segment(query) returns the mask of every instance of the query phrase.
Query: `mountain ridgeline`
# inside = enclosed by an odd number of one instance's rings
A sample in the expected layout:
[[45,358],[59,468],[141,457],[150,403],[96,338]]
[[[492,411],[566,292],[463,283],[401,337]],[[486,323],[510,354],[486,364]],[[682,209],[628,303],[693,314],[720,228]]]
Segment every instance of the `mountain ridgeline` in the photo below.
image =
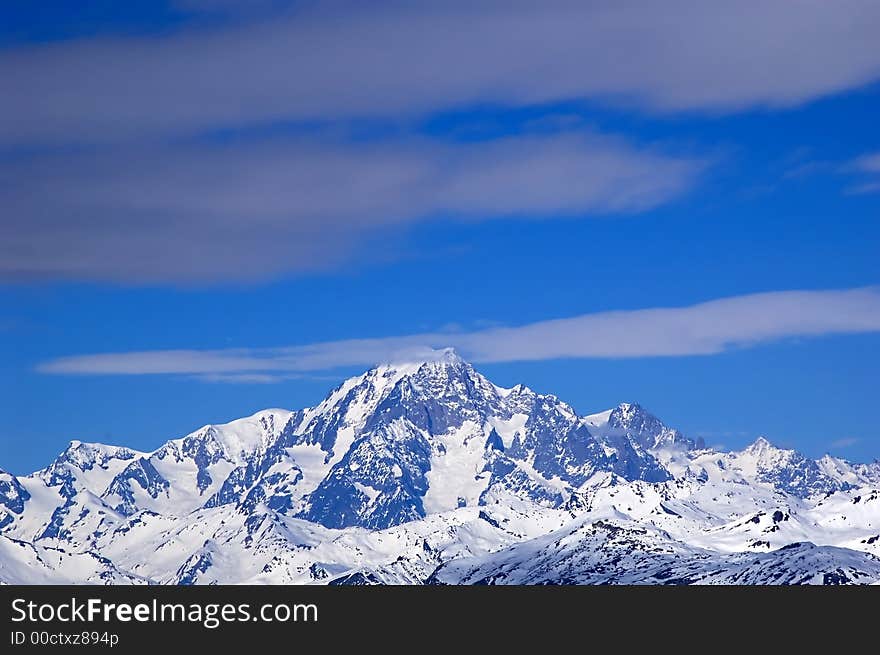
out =
[[[255,581],[281,583],[413,583],[770,582],[872,582],[880,578],[880,464],[854,464],[828,456],[815,461],[760,439],[741,452],[717,452],[669,427],[637,404],[625,403],[605,412],[582,417],[560,399],[523,387],[496,387],[451,350],[425,361],[380,366],[338,385],[318,406],[295,411],[269,410],[224,425],[209,425],[150,452],[75,441],[45,469],[21,478],[0,471],[0,582],[210,583]],[[623,552],[633,565],[609,569],[609,557],[619,562]]]

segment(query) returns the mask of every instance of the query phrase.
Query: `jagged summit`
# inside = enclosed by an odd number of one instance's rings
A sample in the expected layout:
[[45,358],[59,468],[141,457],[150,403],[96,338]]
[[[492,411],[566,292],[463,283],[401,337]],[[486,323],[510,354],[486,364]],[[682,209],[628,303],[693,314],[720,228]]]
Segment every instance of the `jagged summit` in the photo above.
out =
[[65,464],[71,464],[85,471],[97,466],[105,466],[108,461],[116,459],[131,459],[144,453],[122,446],[109,445],[95,442],[85,442],[75,439],[70,441],[67,448],[59,454],[53,465],[57,466]]
[[688,449],[696,447],[698,443],[688,439],[677,430],[668,427],[662,421],[635,402],[624,402],[612,409],[584,417],[584,421],[594,435],[606,441],[623,438],[630,440],[635,446],[647,450],[673,446]]
[[627,402],[620,404],[610,412],[608,422],[611,427],[634,432],[640,434],[655,434],[660,432],[665,427],[659,419],[642,408],[639,404]]
[[794,450],[775,447],[765,436],[759,436],[755,441],[734,457],[740,467],[751,474],[757,481],[771,485],[788,493],[801,497],[827,493],[848,488],[852,485],[843,476],[836,474],[826,465],[821,462],[810,459]]
[[278,435],[290,419],[293,412],[282,409],[267,409],[256,412],[250,416],[220,424],[207,424],[183,438],[168,442],[164,447],[176,450],[187,449],[191,441],[212,441],[230,460],[237,461],[245,459],[249,454],[266,449]]
[[444,347],[446,348],[437,349],[432,352],[432,356],[423,359],[423,363],[444,363],[458,365],[466,364],[469,365],[458,353],[454,347]]
[[756,456],[763,456],[773,452],[781,450],[775,446],[764,436],[758,436],[753,443],[746,447],[745,451]]
[[448,347],[436,349],[425,347],[418,347],[396,353],[372,368],[381,370],[396,369],[409,371],[416,370],[423,366],[431,365],[472,366],[452,347]]

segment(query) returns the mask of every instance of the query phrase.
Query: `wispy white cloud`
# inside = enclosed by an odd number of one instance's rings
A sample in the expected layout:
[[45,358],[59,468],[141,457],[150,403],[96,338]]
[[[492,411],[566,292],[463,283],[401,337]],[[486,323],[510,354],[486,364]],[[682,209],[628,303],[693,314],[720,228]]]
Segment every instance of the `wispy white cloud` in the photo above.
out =
[[802,151],[797,151],[793,157],[794,162],[788,170],[783,173],[783,179],[790,180],[803,179],[821,174],[828,174],[842,177],[847,185],[844,189],[844,193],[850,195],[857,195],[871,193],[880,191],[880,152],[873,152],[864,154],[852,159],[842,160],[802,160]]
[[802,179],[825,173],[838,173],[840,168],[839,163],[828,161],[806,161],[794,165],[789,169],[783,173],[782,178],[789,180]]
[[838,449],[847,448],[855,445],[859,443],[860,439],[852,437],[848,437],[835,440],[829,444],[831,448]]
[[856,195],[880,193],[880,180],[872,182],[867,182],[851,186],[847,190],[848,194]]
[[378,362],[427,358],[437,348],[453,346],[469,359],[477,363],[576,358],[624,358],[710,355],[785,339],[880,332],[880,288],[872,287],[842,290],[769,292],[725,298],[689,306],[600,312],[512,327],[498,327],[468,332],[431,333],[371,339],[355,339],[271,349],[175,350],[77,355],[40,363],[38,371],[55,374],[106,374],[127,375],[156,374],[216,375],[319,371],[349,366],[369,366]]
[[864,155],[856,159],[853,165],[858,170],[863,172],[880,174],[880,152],[876,153],[872,153]]
[[236,384],[270,384],[292,379],[300,379],[305,376],[298,374],[280,374],[258,373],[207,373],[194,376],[200,381],[213,383]]
[[854,184],[846,190],[852,194],[861,194],[876,193],[880,192],[880,152],[864,154],[857,158],[846,167],[847,172],[854,173],[861,176],[862,181]]
[[263,143],[157,148],[135,152],[43,155],[0,163],[0,235],[0,278],[92,279],[119,282],[206,282],[252,280],[330,268],[366,252],[362,242],[386,229],[400,232],[413,223],[441,217],[463,221],[509,218],[554,218],[639,212],[666,203],[688,190],[707,163],[696,157],[673,156],[604,134],[567,132],[513,137],[470,143],[453,143],[417,138],[358,143],[292,138]]
[[[10,49],[0,52],[0,143],[110,140],[160,134],[183,134],[248,123],[379,116],[407,116],[478,103],[529,105],[569,99],[597,98],[658,111],[698,110],[731,111],[745,108],[790,106],[870,83],[880,78],[880,50],[876,46],[880,6],[875,0],[743,0],[733,3],[666,1],[571,2],[567,0],[534,2],[487,0],[482,2],[404,3],[304,3],[292,14],[234,25],[227,21],[211,29],[179,29],[154,37],[89,39]],[[229,8],[229,2],[184,1],[184,6]]]

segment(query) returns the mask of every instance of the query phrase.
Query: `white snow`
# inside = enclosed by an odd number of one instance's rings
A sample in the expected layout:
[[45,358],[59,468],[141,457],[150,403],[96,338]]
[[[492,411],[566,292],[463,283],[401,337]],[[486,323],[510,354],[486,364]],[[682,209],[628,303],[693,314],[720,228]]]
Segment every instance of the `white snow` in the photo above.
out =
[[445,452],[439,452],[436,448],[431,459],[431,467],[426,476],[430,486],[423,500],[426,512],[432,513],[450,510],[458,507],[460,497],[468,504],[476,504],[480,496],[488,484],[489,475],[479,475],[484,462],[486,434],[479,425],[467,420],[460,429],[452,431],[439,439]]
[[370,505],[373,505],[381,493],[381,491],[371,486],[365,485],[356,481],[354,485],[359,491],[368,497]]
[[489,419],[489,423],[496,431],[501,438],[505,448],[509,448],[512,444],[514,438],[517,433],[521,433],[529,417],[524,413],[515,413],[508,419],[493,417]]

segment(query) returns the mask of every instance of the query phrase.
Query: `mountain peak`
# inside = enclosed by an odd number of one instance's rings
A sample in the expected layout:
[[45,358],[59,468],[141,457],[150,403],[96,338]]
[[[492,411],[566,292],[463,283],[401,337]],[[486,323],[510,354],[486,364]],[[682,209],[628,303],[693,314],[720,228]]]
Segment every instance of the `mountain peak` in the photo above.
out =
[[230,459],[237,461],[249,454],[265,450],[284,428],[294,413],[288,410],[274,408],[259,411],[249,416],[233,420],[225,423],[207,424],[183,438],[171,441],[182,446],[189,440],[212,440],[218,444]]
[[624,421],[632,420],[636,416],[647,412],[637,403],[633,402],[621,402],[612,411],[613,415]]
[[426,368],[433,369],[441,369],[445,368],[456,369],[473,368],[452,348],[433,349],[428,347],[417,347],[396,353],[372,368],[361,376],[350,379],[354,381],[363,378],[371,378],[393,383],[404,377],[410,376]]
[[629,402],[623,402],[613,409],[608,416],[608,421],[610,426],[639,432],[648,431],[656,431],[663,428],[662,423],[654,416],[637,403]]
[[413,367],[418,368],[425,365],[439,364],[444,365],[464,365],[468,363],[451,347],[436,349],[425,347],[419,347],[398,354],[392,357],[380,367],[403,368]]
[[748,446],[744,451],[748,453],[759,457],[767,453],[780,450],[775,446],[764,436],[758,436],[753,443]]
[[465,363],[464,359],[461,357],[453,347],[446,347],[436,351],[438,360],[449,363]]
[[114,458],[119,459],[130,459],[141,453],[132,450],[126,447],[107,445],[106,444],[85,442],[75,439],[70,441],[68,447],[57,457],[56,462],[74,464],[80,468],[89,467],[95,463]]

